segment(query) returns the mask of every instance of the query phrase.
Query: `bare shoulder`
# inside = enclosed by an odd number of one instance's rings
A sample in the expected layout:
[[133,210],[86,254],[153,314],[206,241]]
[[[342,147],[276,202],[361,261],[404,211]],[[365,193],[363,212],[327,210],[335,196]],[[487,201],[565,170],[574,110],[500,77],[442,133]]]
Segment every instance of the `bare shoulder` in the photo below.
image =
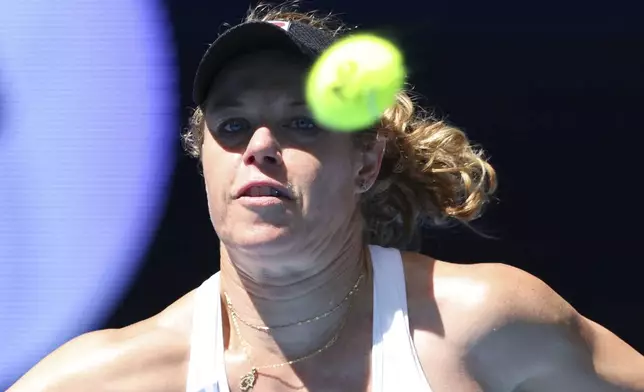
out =
[[94,391],[139,391],[143,390],[166,391],[184,391],[186,380],[194,291],[183,297],[155,316],[124,328],[97,331],[84,334],[66,343],[41,361],[10,388],[9,392],[63,391],[68,392],[93,390]]
[[[467,316],[469,338],[474,338],[478,332],[483,333],[510,321],[519,319],[541,323],[562,323],[577,315],[576,310],[540,279],[520,269],[502,263],[458,264],[441,261],[416,253],[404,253],[403,257],[408,288],[408,294],[412,302],[426,303],[430,299],[445,317],[454,316],[461,320],[458,324],[464,324],[462,316]],[[446,324],[451,320],[445,319]]]
[[[605,328],[579,314],[576,309],[544,282],[526,271],[502,263],[457,264],[438,261],[419,254],[405,253],[404,257],[410,304],[410,316],[435,327],[433,333],[440,332],[442,338],[460,355],[467,371],[478,384],[492,390],[513,390],[519,386],[525,390],[573,390],[564,386],[586,385],[585,390],[613,390],[601,383],[608,382],[638,391],[644,390],[644,358],[624,341]],[[526,380],[534,384],[526,388]]]

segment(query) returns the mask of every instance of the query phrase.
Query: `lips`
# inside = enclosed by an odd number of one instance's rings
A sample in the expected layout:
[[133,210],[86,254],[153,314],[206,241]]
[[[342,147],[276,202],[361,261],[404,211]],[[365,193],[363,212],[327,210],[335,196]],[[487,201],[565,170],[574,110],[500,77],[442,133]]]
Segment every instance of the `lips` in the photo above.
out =
[[266,196],[283,197],[287,197],[278,189],[270,186],[254,186],[247,189],[241,196],[255,197]]
[[276,198],[291,200],[290,192],[286,188],[282,186],[277,184],[257,183],[251,183],[241,188],[237,194],[237,198],[246,197],[278,197]]

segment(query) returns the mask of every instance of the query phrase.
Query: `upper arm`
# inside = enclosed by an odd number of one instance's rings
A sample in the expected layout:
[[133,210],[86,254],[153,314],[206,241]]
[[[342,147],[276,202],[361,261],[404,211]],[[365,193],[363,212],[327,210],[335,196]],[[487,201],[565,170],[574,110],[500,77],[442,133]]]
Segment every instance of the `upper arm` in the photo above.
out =
[[92,332],[81,336],[65,344],[44,359],[19,380],[8,392],[54,392],[114,391],[131,392],[144,390],[165,391],[179,391],[185,388],[185,366],[187,362],[187,352],[182,341],[173,336],[171,331],[163,330],[151,330],[144,333],[137,333],[131,330],[124,329]]
[[[90,381],[102,382],[101,371],[96,368],[102,368],[106,373],[110,373],[109,358],[113,349],[117,349],[120,341],[118,330],[103,330],[84,334],[69,341],[47,356],[22,377],[10,388],[9,392],[43,391],[54,391],[67,389],[71,391],[80,389],[83,376],[88,376]],[[90,370],[95,369],[90,376]]]
[[190,324],[186,319],[191,314],[189,301],[190,297],[186,296],[155,317],[143,321],[125,328],[97,331],[82,335],[66,343],[46,357],[13,385],[7,392],[56,392],[117,391],[122,392],[150,390],[157,391],[185,391],[185,385],[189,352],[188,335],[186,329]]
[[[530,366],[540,366],[542,371],[527,371],[520,377],[525,378],[515,387],[514,392],[568,391],[593,392],[644,392],[644,358],[640,354],[614,334],[603,327],[577,314],[575,325],[567,338],[557,342],[558,336],[546,336],[541,339],[535,339],[535,344],[550,345],[556,342],[560,347],[546,354],[542,353],[533,357]],[[575,352],[579,354],[570,356],[561,354],[562,351]]]
[[609,330],[595,322],[580,316],[580,328],[579,332],[590,349],[590,354],[594,369],[599,376],[608,381],[639,391],[644,391],[644,357],[633,348]]
[[467,364],[474,377],[483,385],[495,390],[507,390],[536,392],[549,391],[644,391],[644,358],[631,347],[608,330],[582,316],[570,305],[542,281],[525,272],[506,266],[496,268],[490,286],[494,286],[485,306],[489,316],[484,324],[485,328],[471,343],[468,349]]

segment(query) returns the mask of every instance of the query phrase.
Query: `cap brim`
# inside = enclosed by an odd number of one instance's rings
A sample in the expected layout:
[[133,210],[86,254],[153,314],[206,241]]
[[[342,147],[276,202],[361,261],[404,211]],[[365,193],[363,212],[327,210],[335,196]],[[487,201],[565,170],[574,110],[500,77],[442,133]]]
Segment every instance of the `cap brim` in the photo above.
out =
[[196,104],[200,105],[205,102],[211,85],[216,74],[231,60],[239,56],[255,51],[266,49],[277,49],[312,55],[306,49],[302,47],[282,28],[270,23],[257,21],[244,23],[231,28],[217,38],[204,55],[198,67],[193,86],[193,98]]

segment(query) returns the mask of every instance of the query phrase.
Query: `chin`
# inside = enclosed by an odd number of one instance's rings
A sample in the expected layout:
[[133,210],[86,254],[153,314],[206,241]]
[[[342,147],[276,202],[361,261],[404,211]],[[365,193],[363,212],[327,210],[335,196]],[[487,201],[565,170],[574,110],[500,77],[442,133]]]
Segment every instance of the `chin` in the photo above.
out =
[[277,226],[265,223],[266,224],[254,224],[243,227],[239,227],[242,225],[236,225],[235,229],[223,238],[219,238],[228,246],[243,249],[247,251],[278,251],[285,248],[292,248],[293,243],[298,240],[297,231],[292,229],[291,227]]

